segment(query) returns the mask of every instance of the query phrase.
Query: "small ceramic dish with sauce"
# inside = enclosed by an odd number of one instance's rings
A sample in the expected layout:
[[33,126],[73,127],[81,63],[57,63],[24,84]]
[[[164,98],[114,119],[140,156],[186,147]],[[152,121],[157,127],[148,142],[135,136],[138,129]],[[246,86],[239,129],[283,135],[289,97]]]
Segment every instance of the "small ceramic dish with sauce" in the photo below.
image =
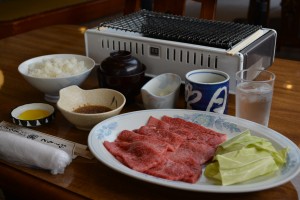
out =
[[55,111],[54,107],[48,104],[42,103],[30,103],[32,104],[27,104],[20,106],[16,108],[11,112],[11,116],[13,121],[15,124],[27,127],[34,127],[44,125],[49,123],[53,121],[55,117]]
[[72,124],[77,128],[81,130],[91,130],[95,125],[104,120],[111,117],[119,114],[123,108],[126,102],[125,96],[121,93],[117,91],[112,89],[102,88],[87,90],[82,89],[75,85],[73,85],[60,90],[59,95],[60,97],[57,103],[57,107],[65,118]]

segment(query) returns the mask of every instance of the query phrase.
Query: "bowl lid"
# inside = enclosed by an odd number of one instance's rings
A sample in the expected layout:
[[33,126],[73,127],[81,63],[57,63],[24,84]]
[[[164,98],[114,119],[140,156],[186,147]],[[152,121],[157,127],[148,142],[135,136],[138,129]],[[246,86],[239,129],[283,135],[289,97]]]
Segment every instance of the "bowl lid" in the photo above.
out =
[[124,76],[138,74],[146,70],[145,69],[145,68],[141,62],[136,58],[131,55],[131,52],[123,50],[119,50],[121,51],[115,51],[110,53],[110,56],[103,60],[100,66],[100,71],[105,74],[110,75]]

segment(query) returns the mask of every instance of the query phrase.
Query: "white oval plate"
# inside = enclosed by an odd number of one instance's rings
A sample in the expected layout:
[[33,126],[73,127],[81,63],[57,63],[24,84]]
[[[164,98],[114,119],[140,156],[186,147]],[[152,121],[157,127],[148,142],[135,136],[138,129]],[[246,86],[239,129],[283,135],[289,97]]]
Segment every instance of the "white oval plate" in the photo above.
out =
[[[300,152],[297,146],[286,137],[275,131],[259,124],[242,119],[227,115],[223,115],[214,113],[191,110],[179,109],[159,109],[155,110],[145,110],[127,113],[113,117],[101,122],[94,127],[89,134],[88,139],[88,145],[91,151],[97,159],[111,168],[127,175],[138,179],[156,184],[179,189],[194,191],[222,193],[233,193],[257,191],[275,187],[285,183],[289,181],[299,173],[300,169]],[[164,115],[172,117],[179,117],[205,126],[219,132],[227,134],[228,138],[232,138],[244,130],[249,129],[253,135],[266,138],[271,141],[275,148],[278,149],[289,147],[289,151],[286,164],[279,172],[274,175],[261,177],[239,184],[227,186],[216,185],[213,181],[209,180],[202,174],[198,181],[196,183],[192,184],[179,181],[172,181],[156,177],[135,171],[127,167],[114,158],[106,149],[103,144],[104,141],[114,141],[119,133],[125,129],[132,130],[146,124],[150,116],[152,116],[160,119]]]

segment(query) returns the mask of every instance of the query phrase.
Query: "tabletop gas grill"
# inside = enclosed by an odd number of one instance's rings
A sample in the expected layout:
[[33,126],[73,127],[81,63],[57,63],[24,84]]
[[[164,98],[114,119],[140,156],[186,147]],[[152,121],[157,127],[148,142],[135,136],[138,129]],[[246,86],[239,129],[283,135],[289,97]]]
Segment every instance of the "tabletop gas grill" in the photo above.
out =
[[168,72],[177,73],[185,80],[185,75],[188,71],[205,68],[221,70],[229,74],[231,78],[230,83],[230,91],[234,93],[235,87],[234,74],[239,70],[249,68],[257,68],[264,69],[269,67],[273,63],[275,52],[276,37],[277,37],[276,31],[259,26],[229,22],[214,21],[142,10],[141,11],[101,23],[98,27],[86,30],[85,36],[86,54],[100,64],[111,52],[119,50],[125,50],[129,51],[147,67],[146,75],[153,76]]

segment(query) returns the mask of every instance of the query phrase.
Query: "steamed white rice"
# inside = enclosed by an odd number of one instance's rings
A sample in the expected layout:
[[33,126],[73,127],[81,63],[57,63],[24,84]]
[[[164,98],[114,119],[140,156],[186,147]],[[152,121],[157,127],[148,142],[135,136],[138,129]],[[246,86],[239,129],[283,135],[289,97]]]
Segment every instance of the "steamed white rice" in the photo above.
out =
[[42,78],[53,78],[66,77],[79,74],[89,69],[84,65],[84,61],[79,61],[74,57],[73,57],[68,59],[62,58],[56,58],[46,59],[41,62],[36,63],[28,65],[28,74],[31,76]]

